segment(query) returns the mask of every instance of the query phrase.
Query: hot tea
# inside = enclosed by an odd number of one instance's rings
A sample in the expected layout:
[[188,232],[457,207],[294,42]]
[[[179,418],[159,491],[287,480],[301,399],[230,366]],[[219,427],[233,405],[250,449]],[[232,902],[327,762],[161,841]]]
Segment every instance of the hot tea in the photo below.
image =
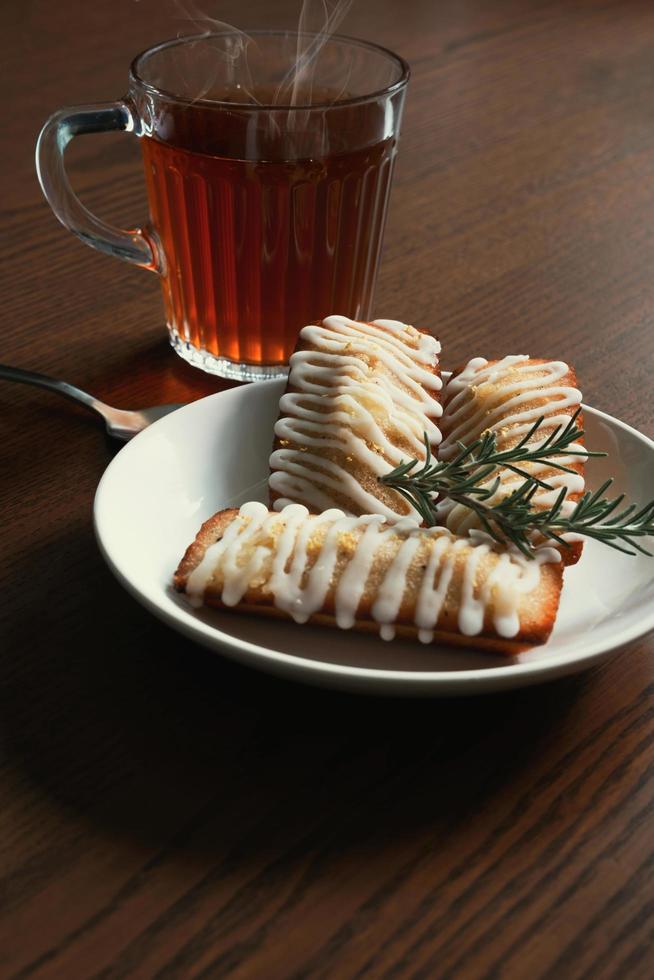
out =
[[[212,153],[216,143],[202,129],[178,119],[176,129],[194,149],[172,145],[155,138],[143,138],[142,144],[153,227],[157,229],[166,264],[163,286],[167,320],[175,344],[188,344],[217,358],[253,365],[284,365],[293,349],[300,328],[334,311],[358,318],[369,316],[395,149],[394,137],[348,152],[290,160],[279,159],[281,144],[289,135],[269,136],[268,159],[237,159]],[[221,132],[219,142],[229,148],[230,133]],[[234,128],[235,121],[224,115],[221,125]]]

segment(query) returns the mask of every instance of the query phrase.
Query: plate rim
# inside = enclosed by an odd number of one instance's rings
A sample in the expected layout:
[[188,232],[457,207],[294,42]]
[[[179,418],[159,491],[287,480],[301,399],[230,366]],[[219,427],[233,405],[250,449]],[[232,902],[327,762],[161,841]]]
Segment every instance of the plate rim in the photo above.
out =
[[[534,661],[508,663],[501,667],[494,666],[456,670],[406,670],[339,664],[306,658],[237,638],[193,616],[192,610],[187,611],[175,606],[170,609],[164,608],[139,589],[115,562],[106,544],[101,528],[104,503],[114,466],[124,464],[125,454],[130,455],[161,427],[165,427],[167,416],[149,426],[123,447],[109,463],[98,484],[93,503],[93,529],[101,555],[120,584],[142,605],[158,619],[195,642],[253,667],[287,675],[302,673],[317,681],[320,677],[361,684],[367,681],[379,687],[395,686],[443,689],[443,693],[459,693],[463,688],[494,689],[537,683],[549,674],[552,678],[581,670],[610,651],[616,652],[654,629],[654,607],[623,633],[618,643],[609,639],[594,643],[587,641],[587,649],[571,661],[565,651]],[[582,410],[629,434],[654,454],[654,440],[616,417],[583,403]],[[173,414],[177,416],[200,404],[219,398],[242,397],[242,392],[255,386],[249,385],[214,393],[185,405]],[[256,387],[281,384],[280,378],[256,383]]]

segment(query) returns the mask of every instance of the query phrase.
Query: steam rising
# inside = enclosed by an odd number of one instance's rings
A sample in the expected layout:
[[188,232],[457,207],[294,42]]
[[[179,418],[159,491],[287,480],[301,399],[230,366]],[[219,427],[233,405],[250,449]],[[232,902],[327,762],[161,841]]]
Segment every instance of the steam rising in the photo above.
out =
[[[205,40],[201,48],[188,53],[189,61],[184,71],[187,81],[193,77],[193,95],[196,100],[202,99],[215,88],[217,81],[240,101],[259,104],[264,90],[251,65],[250,49],[257,46],[257,40],[238,28],[212,16],[193,0],[175,0],[183,20],[191,26],[191,33],[204,35]],[[352,4],[352,0],[303,0],[298,23],[295,57],[273,92],[265,92],[265,101],[280,106],[310,105],[314,95],[314,78],[320,54],[325,44],[337,30]],[[338,99],[347,84],[347,75],[341,81],[341,90],[330,93],[334,101]],[[185,30],[180,32],[180,36],[189,33]]]
[[[202,65],[197,64],[198,51],[194,51],[191,56],[193,60],[192,71],[193,77],[201,79],[194,87],[194,99],[203,99],[214,85],[219,75],[227,88],[242,90],[248,97],[250,101],[256,102],[255,85],[250,72],[247,49],[254,39],[236,27],[218,19],[211,17],[193,0],[176,0],[176,4],[183,14],[182,19],[191,25],[192,33],[204,34],[207,39],[201,50]],[[178,36],[182,36],[187,32],[181,31]]]
[[[335,32],[351,6],[352,0],[337,0],[331,4],[326,0],[304,0],[299,19],[296,59],[287,76],[278,87],[275,97],[275,103],[295,105],[299,103],[309,104],[312,100],[314,72],[318,56],[325,43]],[[302,36],[315,33],[314,37]]]

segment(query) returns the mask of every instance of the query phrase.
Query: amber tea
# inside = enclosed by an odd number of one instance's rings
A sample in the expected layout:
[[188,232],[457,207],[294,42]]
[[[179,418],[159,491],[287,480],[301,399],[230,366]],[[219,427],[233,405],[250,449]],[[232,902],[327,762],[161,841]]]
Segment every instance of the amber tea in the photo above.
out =
[[190,150],[147,137],[142,142],[152,221],[158,232],[170,274],[164,276],[163,289],[167,320],[176,345],[185,344],[220,359],[252,365],[285,365],[300,331],[304,325],[335,311],[354,317],[369,316],[395,148],[392,138],[349,152],[296,160],[242,160],[211,154],[211,140],[198,133]]

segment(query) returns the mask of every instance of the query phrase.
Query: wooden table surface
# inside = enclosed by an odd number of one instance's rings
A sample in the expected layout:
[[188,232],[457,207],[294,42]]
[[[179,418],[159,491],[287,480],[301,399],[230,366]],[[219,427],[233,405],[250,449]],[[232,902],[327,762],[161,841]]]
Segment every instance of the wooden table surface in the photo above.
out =
[[[90,523],[94,489],[116,449],[83,411],[44,392],[0,383],[3,584],[0,650],[0,833],[1,977],[206,977],[627,978],[652,976],[654,920],[654,663],[651,637],[587,674],[537,688],[483,699],[417,702],[358,698],[295,686],[237,667],[168,633],[121,589],[100,559]],[[342,29],[396,48],[413,66],[376,311],[432,327],[442,339],[446,367],[472,355],[519,351],[568,359],[576,365],[588,401],[654,436],[651,377],[654,361],[654,6],[650,0],[402,0],[357,0]],[[222,386],[181,363],[166,345],[157,277],[88,250],[58,225],[39,193],[33,165],[33,144],[45,116],[61,105],[114,99],[123,93],[129,60],[136,51],[188,27],[156,1],[12,0],[3,6],[2,298],[2,361],[59,375],[125,406],[194,399]],[[144,198],[137,140],[114,135],[77,141],[70,153],[71,177],[87,205],[112,220],[134,224],[143,216]],[[300,2],[226,1],[212,6],[241,26],[292,26]]]

